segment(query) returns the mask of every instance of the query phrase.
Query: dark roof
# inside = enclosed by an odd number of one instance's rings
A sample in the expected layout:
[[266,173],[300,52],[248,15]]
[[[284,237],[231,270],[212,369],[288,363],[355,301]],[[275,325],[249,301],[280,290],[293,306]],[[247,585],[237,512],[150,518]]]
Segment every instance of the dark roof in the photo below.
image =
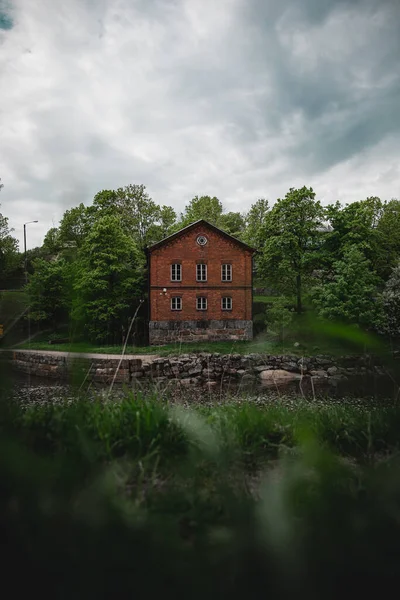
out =
[[151,252],[156,249],[171,241],[175,239],[194,228],[200,224],[203,224],[214,231],[218,233],[224,237],[240,246],[244,249],[253,253],[258,252],[254,248],[245,243],[205,220],[201,219],[186,226],[175,233],[148,247],[146,252]]

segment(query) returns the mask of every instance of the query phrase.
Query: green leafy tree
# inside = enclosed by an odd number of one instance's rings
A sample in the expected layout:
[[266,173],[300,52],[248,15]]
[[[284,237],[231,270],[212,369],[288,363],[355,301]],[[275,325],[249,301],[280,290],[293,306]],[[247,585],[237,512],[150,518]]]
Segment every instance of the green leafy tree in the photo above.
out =
[[376,235],[377,241],[375,248],[375,260],[377,273],[385,280],[389,278],[392,270],[397,264],[400,258],[400,200],[394,199],[384,203],[379,220],[376,226],[376,232],[372,232]]
[[63,249],[72,248],[79,249],[83,244],[85,238],[90,228],[91,223],[90,212],[82,203],[77,206],[65,211],[60,223],[58,230],[58,242]]
[[283,343],[285,335],[285,331],[292,321],[293,319],[293,310],[288,308],[289,300],[284,297],[278,297],[267,311],[266,325],[269,328],[279,336],[281,342]]
[[76,320],[82,324],[90,339],[94,341],[116,341],[122,326],[127,326],[127,322],[134,312],[143,292],[144,276],[144,261],[143,256],[132,238],[125,233],[120,220],[117,216],[105,215],[94,222],[90,232],[87,236],[78,257],[74,277],[74,289],[75,293],[73,315]]
[[30,301],[30,318],[35,321],[45,324],[50,324],[55,331],[59,325],[67,323],[70,304],[69,282],[68,265],[64,259],[49,261],[42,258],[38,258],[33,261],[34,271],[26,288]]
[[331,229],[324,237],[323,255],[325,260],[325,264],[331,264],[344,256],[348,249],[355,246],[370,260],[373,269],[380,258],[382,237],[378,226],[383,210],[383,204],[378,197],[370,197],[365,200],[354,202],[343,207],[339,202],[326,208],[326,216]]
[[148,244],[153,242],[154,226],[167,223],[170,227],[171,212],[161,208],[150,197],[144,185],[131,184],[123,188],[119,188],[115,191],[111,190],[105,190],[97,194],[94,199],[93,204],[90,210],[90,214],[96,219],[105,215],[111,215],[118,216],[121,222],[121,226],[126,233],[132,236],[138,246],[142,249]]
[[58,228],[52,226],[47,232],[44,239],[42,246],[43,254],[49,257],[57,255],[60,251],[62,247],[60,241]]
[[4,285],[7,280],[18,267],[21,261],[21,257],[18,252],[18,242],[12,235],[13,229],[9,227],[9,223],[8,218],[4,216],[0,212],[0,285]]
[[300,189],[291,188],[284,199],[279,199],[270,211],[266,214],[260,236],[264,241],[262,256],[260,258],[259,275],[284,294],[295,294],[298,314],[302,311],[303,285],[309,280],[318,261],[320,245],[320,231],[324,214],[324,210],[319,202],[315,200],[315,194],[312,188],[304,187]]
[[220,216],[218,224],[219,227],[231,235],[240,239],[242,239],[244,234],[246,225],[244,216],[239,212],[232,212],[224,213]]
[[186,206],[184,211],[181,215],[181,219],[179,225],[181,228],[193,222],[203,219],[219,227],[223,211],[223,206],[221,202],[217,197],[203,196],[195,196]]
[[396,338],[400,338],[400,264],[394,268],[390,277],[386,284],[385,288],[382,295],[383,317],[383,331],[390,336]]
[[265,223],[269,210],[269,204],[267,199],[261,198],[252,205],[245,218],[245,231],[243,237],[245,242],[259,250],[262,249],[264,242],[264,231]]
[[171,207],[167,206],[162,206],[159,211],[159,217],[158,221],[149,226],[146,235],[146,240],[148,245],[159,241],[170,235],[174,232],[177,218],[175,210]]
[[381,317],[381,307],[377,290],[377,276],[371,269],[370,261],[365,256],[358,246],[354,245],[346,249],[343,259],[334,263],[332,280],[319,285],[313,290],[314,303],[320,316],[327,319],[334,320],[349,324],[356,324],[368,328],[373,328],[378,324]]

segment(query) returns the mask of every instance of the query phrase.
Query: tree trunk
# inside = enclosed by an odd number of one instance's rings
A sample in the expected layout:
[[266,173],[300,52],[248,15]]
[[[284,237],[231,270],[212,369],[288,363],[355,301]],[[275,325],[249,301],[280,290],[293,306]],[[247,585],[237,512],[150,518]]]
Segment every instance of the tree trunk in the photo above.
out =
[[299,272],[296,277],[296,288],[297,302],[297,306],[296,310],[299,315],[302,311],[302,298],[301,300],[302,286],[301,275]]

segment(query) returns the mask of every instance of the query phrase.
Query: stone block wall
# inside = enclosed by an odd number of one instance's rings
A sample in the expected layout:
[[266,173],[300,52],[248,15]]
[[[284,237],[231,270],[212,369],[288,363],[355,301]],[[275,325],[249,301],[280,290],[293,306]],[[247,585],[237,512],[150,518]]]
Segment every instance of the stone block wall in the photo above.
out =
[[149,343],[152,345],[159,345],[177,342],[216,341],[226,341],[251,340],[253,336],[253,322],[250,320],[203,320],[197,321],[193,320],[185,321],[151,321],[149,324]]

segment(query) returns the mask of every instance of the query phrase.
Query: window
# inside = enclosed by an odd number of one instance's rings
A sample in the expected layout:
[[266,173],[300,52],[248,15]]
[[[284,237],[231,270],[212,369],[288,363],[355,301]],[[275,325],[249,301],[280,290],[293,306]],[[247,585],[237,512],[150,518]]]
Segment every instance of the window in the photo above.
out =
[[182,279],[182,269],[181,264],[176,263],[171,265],[171,281],[179,281],[179,283]]
[[171,297],[171,310],[182,310],[182,298],[179,296],[175,296]]
[[197,264],[196,267],[196,277],[197,281],[207,281],[207,265],[205,264]]
[[232,298],[230,297],[222,297],[222,310],[232,310]]
[[232,265],[230,264],[222,264],[221,267],[221,279],[223,282],[226,281],[232,281]]
[[207,239],[204,235],[201,235],[197,237],[197,241],[198,245],[202,246],[206,245],[208,240]]
[[205,297],[197,297],[197,310],[207,310],[207,298]]

